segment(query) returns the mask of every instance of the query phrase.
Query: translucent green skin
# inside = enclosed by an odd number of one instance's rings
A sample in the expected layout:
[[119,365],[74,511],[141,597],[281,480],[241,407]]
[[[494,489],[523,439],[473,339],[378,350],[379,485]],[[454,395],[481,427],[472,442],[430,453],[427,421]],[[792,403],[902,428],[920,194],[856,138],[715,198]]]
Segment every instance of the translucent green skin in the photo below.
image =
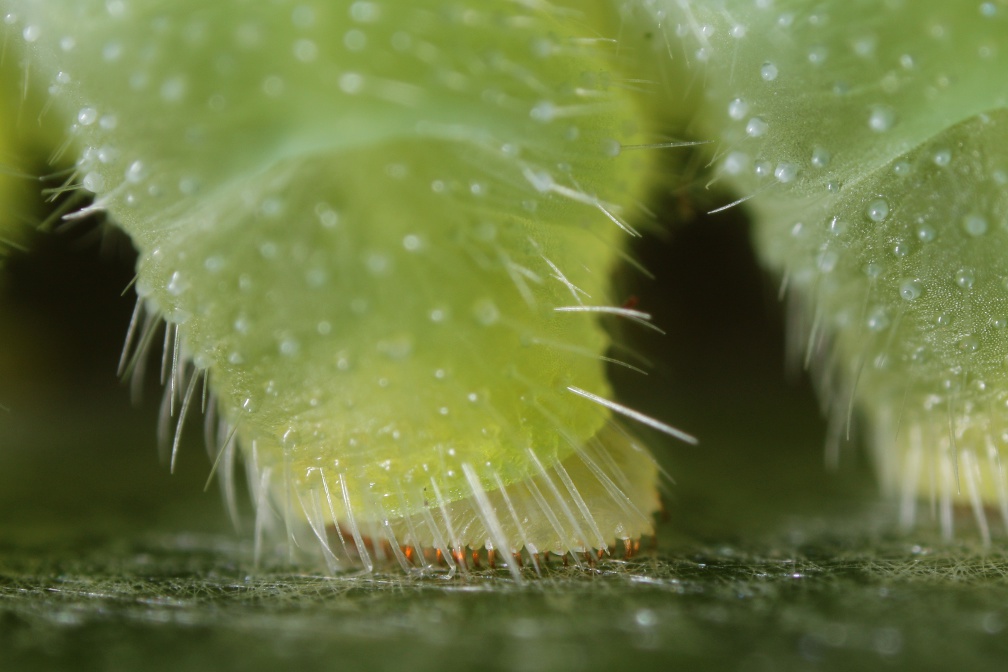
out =
[[712,181],[730,184],[754,214],[756,246],[765,263],[780,274],[798,304],[796,356],[819,370],[836,438],[846,433],[852,406],[867,420],[887,488],[1006,503],[997,454],[1006,447],[1008,411],[1008,160],[1006,148],[1008,93],[1008,3],[998,2],[967,4],[940,1],[811,3],[738,1],[653,4],[681,59],[661,71],[672,91],[690,91],[689,116],[679,121],[697,137],[711,139]]
[[480,472],[485,489],[522,480],[542,469],[528,453],[550,466],[570,455],[608,422],[608,411],[570,392],[569,385],[611,398],[601,356],[609,343],[596,314],[555,311],[559,306],[610,305],[609,279],[624,233],[611,218],[638,198],[648,156],[618,157],[620,144],[634,138],[630,97],[608,84],[613,65],[608,44],[577,41],[596,34],[583,10],[605,15],[605,6],[535,9],[505,0],[455,4],[440,0],[295,4],[230,2],[113,3],[76,1],[61,3],[7,2],[38,72],[53,79],[52,107],[77,121],[67,129],[83,156],[77,165],[79,181],[130,235],[140,252],[136,288],[149,310],[177,326],[181,355],[207,371],[221,410],[261,469],[283,474],[293,489],[319,487],[319,469],[349,486],[349,508],[373,518],[415,512],[438,500],[452,501],[472,493],[460,467],[493,465],[494,474]]

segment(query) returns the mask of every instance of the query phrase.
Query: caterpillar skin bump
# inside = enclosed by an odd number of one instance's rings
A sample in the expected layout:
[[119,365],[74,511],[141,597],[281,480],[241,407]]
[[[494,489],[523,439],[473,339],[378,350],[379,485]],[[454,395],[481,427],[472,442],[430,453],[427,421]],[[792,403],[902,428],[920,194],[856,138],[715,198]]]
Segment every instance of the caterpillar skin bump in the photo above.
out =
[[607,313],[646,321],[647,315],[615,307],[608,285],[644,190],[651,159],[647,152],[621,152],[643,131],[634,99],[615,68],[619,56],[605,35],[615,25],[608,3],[415,0],[407,2],[20,2],[2,2],[8,48],[21,56],[26,87],[49,92],[40,115],[64,121],[62,151],[75,162],[72,186],[94,193],[94,203],[76,216],[102,210],[129,234],[139,252],[136,284],[139,301],[130,337],[133,366],[140,366],[160,320],[167,322],[168,405],[181,425],[199,402],[201,382],[208,384],[222,425],[216,458],[229,499],[235,494],[230,469],[239,446],[257,506],[257,533],[286,529],[298,543],[313,535],[331,569],[399,560],[404,568],[428,567],[433,558],[464,571],[470,552],[484,550],[518,577],[520,557],[583,556],[652,533],[658,470],[648,451],[613,418],[634,413],[615,402],[605,374],[609,338],[600,321]]

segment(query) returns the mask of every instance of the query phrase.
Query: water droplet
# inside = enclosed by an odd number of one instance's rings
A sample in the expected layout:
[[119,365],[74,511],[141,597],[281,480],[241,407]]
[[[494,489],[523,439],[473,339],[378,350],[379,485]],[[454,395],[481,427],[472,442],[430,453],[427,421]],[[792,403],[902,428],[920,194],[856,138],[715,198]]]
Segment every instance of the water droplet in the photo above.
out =
[[35,25],[28,25],[23,30],[22,34],[25,41],[31,43],[36,42],[41,35],[41,30],[39,26]]
[[956,285],[965,290],[970,290],[973,288],[975,281],[975,275],[973,271],[968,269],[961,269],[956,272],[954,277]]
[[365,261],[365,265],[370,274],[377,276],[384,276],[389,274],[392,269],[392,261],[387,255],[377,252],[366,255]]
[[963,221],[963,228],[966,233],[971,236],[976,237],[984,235],[988,229],[988,221],[982,216],[974,213],[966,216]]
[[358,73],[348,72],[340,76],[338,83],[339,88],[345,93],[349,95],[354,95],[358,93],[362,90],[364,83],[364,77]]
[[285,83],[284,79],[278,76],[273,75],[265,78],[262,82],[261,87],[264,94],[269,97],[276,98],[282,95],[285,89]]
[[305,280],[308,286],[314,288],[318,288],[324,286],[328,280],[328,274],[325,268],[321,267],[313,267],[305,271]]
[[890,321],[884,309],[880,308],[876,308],[867,316],[866,325],[870,331],[878,332],[885,330],[889,325]]
[[321,202],[315,205],[315,213],[323,227],[329,229],[335,228],[339,222],[339,216],[337,212],[333,210],[328,204]]
[[773,62],[766,62],[761,66],[760,75],[763,80],[768,82],[773,81],[778,77],[778,68]]
[[309,63],[315,61],[318,55],[318,48],[316,44],[313,40],[303,38],[295,41],[292,50],[296,59],[304,63]]
[[817,263],[819,270],[824,273],[830,273],[835,269],[840,257],[838,253],[832,250],[828,250],[822,252],[819,256]]
[[96,193],[100,192],[104,185],[104,180],[101,175],[95,172],[89,172],[82,178],[82,185],[84,189]]
[[768,129],[768,125],[761,117],[753,117],[748,122],[746,128],[746,134],[750,137],[756,138],[765,135]]
[[180,102],[185,96],[187,88],[187,82],[184,76],[176,76],[168,79],[163,82],[160,91],[161,98],[167,102]]
[[976,353],[980,348],[979,342],[975,337],[968,335],[959,341],[958,346],[960,351],[967,353]]
[[868,123],[870,130],[877,132],[885,132],[891,129],[895,123],[896,117],[894,110],[886,106],[874,106],[870,113]]
[[209,272],[214,274],[219,272],[225,267],[225,261],[223,257],[216,255],[208,256],[204,261],[204,268]]
[[550,101],[540,101],[530,110],[530,117],[535,120],[544,123],[552,122],[556,115],[556,106]]
[[880,198],[869,203],[866,209],[867,216],[874,222],[884,222],[888,216],[890,211],[888,202],[884,199]]
[[745,171],[750,162],[750,156],[742,152],[731,152],[725,159],[723,165],[724,172],[731,175],[737,175]]
[[893,170],[896,175],[903,177],[909,175],[911,171],[911,167],[909,163],[905,161],[899,161],[893,165]]
[[412,252],[420,251],[423,247],[423,242],[419,235],[413,234],[409,234],[404,237],[402,243],[405,250]]
[[128,182],[137,183],[143,179],[145,170],[144,165],[142,161],[136,160],[131,163],[125,172],[125,177]]
[[259,249],[260,255],[265,259],[273,259],[277,257],[278,252],[278,248],[277,244],[271,241],[267,241],[260,244]]
[[853,50],[856,55],[863,58],[868,58],[874,55],[877,43],[877,38],[873,35],[866,35],[855,39],[852,43]]
[[355,21],[361,23],[373,23],[379,20],[381,15],[381,8],[377,2],[363,0],[359,0],[351,5],[350,10],[350,17]]
[[473,315],[477,322],[484,326],[489,326],[494,324],[499,320],[500,316],[499,310],[493,301],[488,298],[477,300],[473,307]]
[[798,166],[794,163],[779,163],[774,172],[774,174],[777,180],[782,183],[787,183],[791,182],[796,178],[798,171]]
[[369,312],[371,306],[367,298],[357,297],[350,301],[350,307],[352,312],[357,315],[363,315]]
[[378,351],[390,359],[395,360],[402,360],[407,358],[413,353],[413,338],[408,332],[395,335],[388,339],[381,340],[377,345]]
[[526,169],[524,175],[529,182],[539,193],[547,193],[555,186],[555,182],[552,176],[548,171],[544,170]]
[[902,282],[899,289],[900,297],[904,300],[909,301],[913,301],[920,297],[923,291],[923,286],[919,279],[907,279]]
[[189,283],[181,272],[175,270],[166,286],[166,289],[168,293],[174,296],[178,296],[184,293],[189,287]]
[[201,184],[200,179],[194,176],[188,175],[181,178],[178,185],[180,193],[184,195],[192,195],[199,191]]
[[297,355],[300,350],[300,344],[298,340],[292,337],[285,337],[279,344],[279,351],[283,356],[292,357]]
[[828,166],[831,160],[831,153],[823,147],[816,147],[813,151],[811,159],[811,164],[816,168],[824,168]]
[[828,49],[822,45],[818,45],[811,48],[808,53],[808,61],[813,65],[820,65],[826,61],[828,54]]
[[934,164],[940,167],[945,167],[949,165],[951,161],[951,150],[939,150],[934,154],[933,159]]
[[936,230],[929,225],[921,225],[917,231],[917,239],[923,243],[928,243],[932,241],[936,238]]
[[614,139],[606,139],[601,142],[601,147],[603,155],[609,157],[616,157],[620,155],[622,151],[622,146],[620,142]]
[[96,109],[92,107],[84,107],[78,112],[77,119],[79,124],[83,126],[88,126],[94,123],[97,119],[98,115]]
[[115,62],[121,57],[123,49],[121,43],[117,42],[109,42],[103,47],[102,54],[103,59],[108,62]]
[[748,102],[741,98],[735,98],[728,104],[728,114],[731,119],[739,121],[743,119],[748,114],[749,108]]
[[343,39],[344,46],[351,52],[360,52],[366,48],[368,39],[365,33],[361,30],[353,29],[345,33]]

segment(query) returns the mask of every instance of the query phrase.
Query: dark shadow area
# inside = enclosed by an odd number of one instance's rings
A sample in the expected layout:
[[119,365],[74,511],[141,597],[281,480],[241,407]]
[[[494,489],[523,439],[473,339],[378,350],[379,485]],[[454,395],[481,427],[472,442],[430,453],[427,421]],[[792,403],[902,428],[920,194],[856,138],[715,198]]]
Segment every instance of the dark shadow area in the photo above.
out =
[[135,255],[126,236],[96,221],[33,234],[29,252],[13,252],[7,259],[0,288],[0,524],[0,543],[46,543],[57,539],[72,546],[74,538],[86,545],[106,535],[139,536],[162,523],[177,529],[204,530],[208,519],[214,529],[221,529],[222,509],[215,487],[206,495],[201,490],[210,468],[198,437],[200,421],[191,422],[175,476],[159,456],[157,445],[158,408],[162,393],[155,366],[150,370],[139,408],[130,403],[130,389],[116,376],[121,350],[135,301],[131,283]]
[[641,239],[631,252],[655,277],[654,282],[628,269],[618,283],[642,310],[653,315],[654,323],[668,333],[662,335],[625,324],[617,325],[618,337],[652,364],[647,377],[615,366],[611,373],[620,398],[635,408],[697,436],[701,444],[692,447],[641,428],[675,482],[668,494],[670,530],[712,539],[761,528],[778,529],[794,514],[830,510],[839,500],[852,501],[874,494],[872,478],[853,443],[845,444],[839,471],[829,471],[824,464],[825,426],[812,388],[806,376],[785,374],[785,311],[777,296],[775,281],[757,263],[749,239],[749,225],[742,207],[711,215],[691,209],[689,195],[673,195],[655,209],[676,221],[662,223],[663,234]]
[[[102,394],[120,391],[116,373],[120,351],[135,299],[134,291],[128,290],[135,256],[126,237],[110,227],[94,222],[83,222],[73,228],[50,233],[34,233],[27,252],[11,254],[5,265],[3,282],[0,286],[5,320],[14,322],[13,337],[19,337],[24,348],[15,356],[8,357],[8,366],[30,369],[31,376],[2,376],[5,382],[16,378],[23,387],[25,379],[50,387],[45,381],[62,381],[62,386],[47,391],[53,404],[72,403],[83,389]],[[19,398],[25,394],[24,387],[5,391],[6,384],[0,381],[0,395]]]

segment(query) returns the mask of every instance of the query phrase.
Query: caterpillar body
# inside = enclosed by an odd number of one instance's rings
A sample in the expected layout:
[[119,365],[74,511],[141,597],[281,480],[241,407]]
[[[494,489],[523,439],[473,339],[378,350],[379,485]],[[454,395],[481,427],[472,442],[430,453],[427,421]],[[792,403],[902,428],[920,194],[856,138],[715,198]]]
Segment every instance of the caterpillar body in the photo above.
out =
[[1008,481],[1001,465],[1008,443],[1008,157],[1004,152],[1008,102],[1008,54],[1003,47],[1008,24],[1007,3],[885,2],[810,3],[793,1],[756,2],[727,0],[710,2],[646,2],[626,9],[645,13],[647,24],[661,23],[680,65],[663,70],[671,91],[692,91],[686,121],[700,137],[710,138],[711,183],[730,183],[753,217],[756,248],[765,264],[783,278],[783,289],[792,297],[793,358],[817,371],[825,411],[831,422],[828,457],[832,461],[856,414],[864,421],[883,488],[901,498],[903,523],[913,525],[919,498],[936,502],[944,532],[951,536],[955,504],[971,507],[982,536],[989,539],[988,507],[996,507],[1008,524]]
[[615,71],[616,53],[602,35],[611,11],[605,3],[403,2],[249,3],[236,0],[218,3],[4,2],[8,30],[30,61],[24,76],[50,93],[44,114],[67,118],[64,151],[77,152],[73,182],[96,196],[88,211],[103,210],[129,234],[139,251],[136,288],[140,301],[130,338],[139,353],[148,347],[156,317],[168,322],[169,397],[181,426],[206,375],[223,425],[218,460],[228,466],[241,445],[262,529],[275,517],[316,537],[331,568],[395,557],[406,567],[425,566],[431,553],[461,569],[470,550],[484,548],[518,575],[513,555],[584,554],[651,533],[658,471],[652,457],[612,416],[632,413],[614,401],[605,376],[609,339],[599,320],[608,312],[646,321],[646,314],[613,307],[608,282],[647,182],[649,154],[620,152],[642,132],[633,98]]

